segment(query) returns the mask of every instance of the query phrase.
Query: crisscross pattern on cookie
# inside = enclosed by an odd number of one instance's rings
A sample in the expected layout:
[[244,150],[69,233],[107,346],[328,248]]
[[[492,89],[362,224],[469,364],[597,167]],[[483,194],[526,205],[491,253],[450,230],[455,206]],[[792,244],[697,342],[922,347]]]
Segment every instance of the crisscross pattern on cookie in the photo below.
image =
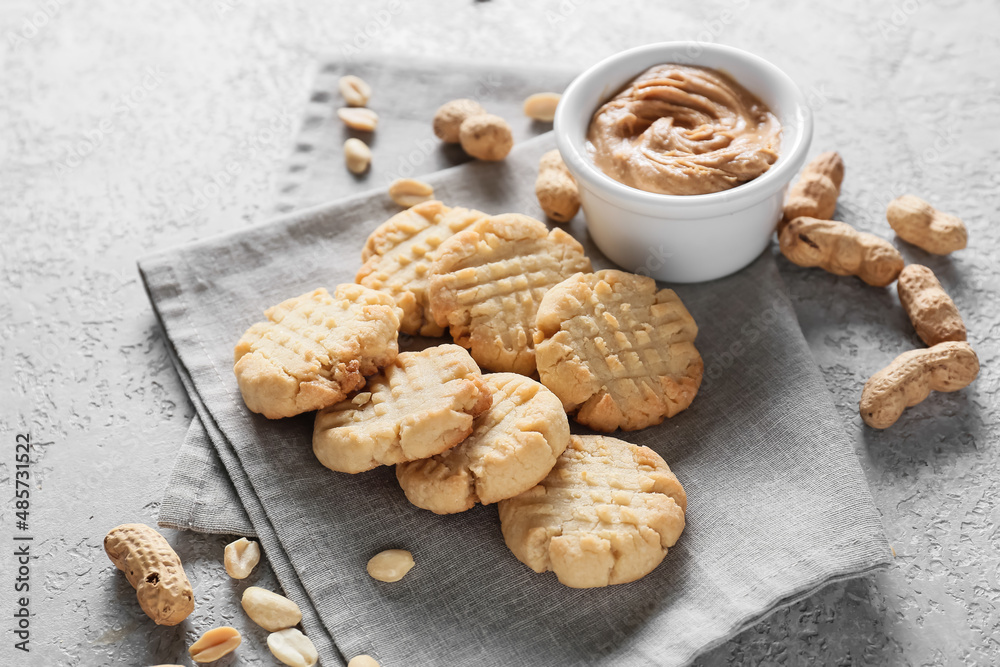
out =
[[448,344],[413,352],[403,352],[379,374],[370,379],[364,391],[319,412],[314,423],[313,451],[323,465],[337,471],[354,473],[385,465],[426,458],[452,448],[472,432],[474,418],[488,409],[492,401],[490,388],[484,381],[477,365],[463,348]]
[[249,409],[270,418],[286,417],[325,407],[343,399],[347,393],[364,384],[364,378],[396,357],[399,311],[389,295],[354,284],[339,285],[332,296],[323,288],[285,301],[265,311],[267,321],[256,323],[244,333],[234,350],[234,370],[241,393]]
[[400,329],[403,333],[414,335],[439,336],[444,333],[444,328],[436,324],[427,311],[427,282],[431,265],[437,255],[437,249],[448,238],[487,216],[479,211],[462,208],[450,208],[438,201],[429,201],[417,205],[394,216],[380,226],[370,235],[362,252],[363,265],[355,277],[357,283],[391,294],[403,312]]
[[656,424],[689,406],[701,382],[704,364],[693,343],[698,327],[673,290],[657,290],[653,279],[614,270],[606,270],[591,274],[574,276],[548,291],[537,313],[536,357],[540,380],[561,399],[567,412],[576,412],[576,420],[596,430],[612,431],[618,428],[632,430]]
[[573,587],[592,587],[629,582],[645,576],[659,564],[683,531],[686,496],[682,487],[661,457],[650,449],[605,436],[572,436],[569,445],[547,477],[535,488],[498,504],[502,530],[507,545],[516,557],[536,572],[554,571],[563,584]]
[[568,443],[570,435],[568,421],[558,398],[538,382],[518,374],[497,373],[483,376],[493,392],[493,403],[490,409],[475,419],[473,431],[462,443],[443,453],[426,459],[397,465],[396,472],[400,484],[410,501],[419,507],[443,514],[465,511],[479,502],[489,504],[518,494],[532,487],[547,475]]
[[457,343],[471,350],[472,355],[481,366],[496,371],[507,371],[530,375],[535,372],[534,345],[535,314],[543,296],[554,285],[577,272],[590,270],[590,263],[578,241],[559,229],[549,232],[543,223],[523,215],[507,214],[484,219],[442,244],[430,278],[429,297],[431,313],[438,325],[446,326]]

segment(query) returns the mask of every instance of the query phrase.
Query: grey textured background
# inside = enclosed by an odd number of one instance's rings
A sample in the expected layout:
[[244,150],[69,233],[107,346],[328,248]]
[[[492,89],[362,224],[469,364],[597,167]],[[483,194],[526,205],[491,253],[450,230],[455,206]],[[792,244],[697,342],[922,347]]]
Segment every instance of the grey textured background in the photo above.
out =
[[[108,527],[127,521],[155,522],[157,502],[192,412],[174,375],[134,268],[137,255],[259,221],[269,208],[319,53],[406,53],[583,67],[622,48],[655,41],[694,38],[747,48],[774,62],[802,85],[817,112],[814,151],[836,147],[849,167],[837,217],[890,238],[883,207],[893,197],[909,190],[966,219],[971,247],[950,258],[932,258],[897,241],[908,260],[931,265],[962,310],[984,370],[967,391],[932,397],[886,433],[864,428],[855,408],[864,378],[919,342],[892,292],[779,262],[808,339],[854,442],[897,556],[894,567],[875,579],[834,586],[762,623],[706,657],[700,664],[1000,664],[1000,572],[998,416],[998,227],[1000,137],[997,132],[1000,7],[994,0],[875,3],[847,0],[829,4],[781,2],[611,3],[577,0],[405,3],[187,1],[170,4],[53,0],[0,5],[0,225],[0,338],[3,512],[0,516],[0,587],[10,587],[11,479],[14,432],[31,431],[36,446],[32,530],[36,537],[32,597],[34,650],[27,661],[12,651],[5,623],[0,663],[37,665],[153,664],[180,659],[192,638],[177,629],[151,627],[99,546]],[[168,532],[195,583],[200,608],[246,632],[238,664],[273,664],[260,631],[245,619],[219,562],[225,537]],[[262,567],[252,583],[274,586],[272,574]],[[10,595],[3,594],[0,614],[9,619]]]

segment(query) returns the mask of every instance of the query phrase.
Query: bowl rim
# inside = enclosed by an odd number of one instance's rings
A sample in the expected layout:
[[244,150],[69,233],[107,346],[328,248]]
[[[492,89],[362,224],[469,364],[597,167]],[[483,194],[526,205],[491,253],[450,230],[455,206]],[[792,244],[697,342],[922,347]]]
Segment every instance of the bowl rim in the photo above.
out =
[[[812,115],[803,93],[796,83],[777,66],[757,55],[732,46],[688,40],[655,43],[629,49],[605,58],[578,75],[564,91],[554,119],[554,131],[558,148],[574,175],[585,180],[598,196],[611,196],[641,207],[666,207],[686,209],[732,204],[748,199],[758,200],[765,198],[788,183],[801,166],[812,139]],[[781,151],[782,160],[759,177],[729,189],[706,194],[676,195],[649,192],[626,185],[605,174],[578,146],[585,146],[586,134],[577,140],[569,136],[566,128],[570,123],[570,114],[579,112],[579,108],[573,108],[575,97],[594,80],[607,80],[609,71],[621,61],[648,55],[650,62],[634,73],[633,78],[657,63],[652,56],[662,54],[664,63],[693,47],[699,49],[699,57],[684,55],[685,64],[706,67],[697,61],[706,52],[743,60],[758,70],[795,103],[792,118],[781,118],[782,130],[794,119],[798,131],[791,146]],[[604,99],[589,112],[587,126],[595,111],[608,100]]]

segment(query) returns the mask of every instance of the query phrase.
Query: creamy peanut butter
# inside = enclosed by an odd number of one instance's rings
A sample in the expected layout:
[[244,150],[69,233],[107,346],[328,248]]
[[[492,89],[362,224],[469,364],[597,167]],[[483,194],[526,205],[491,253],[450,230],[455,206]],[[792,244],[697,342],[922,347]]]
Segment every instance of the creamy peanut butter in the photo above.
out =
[[589,127],[587,149],[596,165],[612,178],[631,187],[655,193],[677,195],[705,194],[730,189],[760,176],[777,160],[782,126],[765,104],[727,75],[713,69],[675,64],[662,64],[646,70],[595,112]]

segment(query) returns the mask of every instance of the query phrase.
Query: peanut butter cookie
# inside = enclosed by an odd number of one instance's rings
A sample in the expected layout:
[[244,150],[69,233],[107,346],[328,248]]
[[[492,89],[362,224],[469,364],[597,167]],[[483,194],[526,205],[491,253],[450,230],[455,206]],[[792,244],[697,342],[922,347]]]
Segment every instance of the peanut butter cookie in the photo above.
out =
[[536,572],[553,571],[563,585],[575,588],[599,587],[635,581],[655,569],[678,539],[685,526],[686,496],[683,488],[662,458],[652,450],[606,436],[572,436],[569,445],[546,478],[537,486],[515,497],[499,502],[501,528],[506,544],[518,559]]
[[414,335],[441,336],[444,332],[443,327],[436,324],[427,311],[427,283],[430,266],[436,257],[439,246],[448,238],[487,216],[479,211],[462,208],[450,208],[438,201],[428,201],[417,205],[394,216],[377,228],[369,237],[362,253],[363,265],[354,279],[357,283],[391,294],[403,312],[400,327],[402,333]]
[[354,284],[342,284],[332,296],[323,288],[285,301],[265,311],[267,321],[254,324],[242,336],[234,350],[234,370],[241,393],[249,409],[271,419],[288,417],[334,404],[365,383],[365,378],[393,360],[398,353],[397,340],[400,312],[389,295]]
[[493,393],[492,407],[475,419],[473,431],[463,442],[441,454],[425,459],[396,465],[397,478],[411,504],[440,514],[463,512],[478,503],[489,504],[514,496],[534,486],[546,476],[568,444],[570,436],[568,420],[559,399],[541,384],[524,376],[511,373],[497,373],[484,376]]
[[536,310],[545,293],[553,286],[577,272],[591,270],[591,265],[580,244],[568,234],[558,229],[549,232],[544,224],[527,216],[516,214],[504,214],[483,219],[444,242],[432,267],[428,293],[431,314],[438,325],[449,327],[455,342],[470,350],[473,357],[481,366],[494,371],[507,371],[530,375],[535,372],[535,353],[533,343]]
[[535,347],[539,376],[543,384],[555,393],[578,422],[599,431],[634,430],[656,424],[688,407],[700,386],[704,363],[693,343],[697,334],[696,324],[674,291],[667,289],[657,291],[655,281],[650,278],[615,270],[606,270],[595,273],[576,275],[553,287],[543,298],[536,317]]
[[404,352],[368,382],[364,391],[317,413],[313,438],[313,451],[323,465],[335,471],[357,473],[382,465],[390,465],[436,455],[458,444],[472,432],[474,418],[490,408],[492,400],[491,391],[468,352],[456,345],[447,344],[415,352]]

